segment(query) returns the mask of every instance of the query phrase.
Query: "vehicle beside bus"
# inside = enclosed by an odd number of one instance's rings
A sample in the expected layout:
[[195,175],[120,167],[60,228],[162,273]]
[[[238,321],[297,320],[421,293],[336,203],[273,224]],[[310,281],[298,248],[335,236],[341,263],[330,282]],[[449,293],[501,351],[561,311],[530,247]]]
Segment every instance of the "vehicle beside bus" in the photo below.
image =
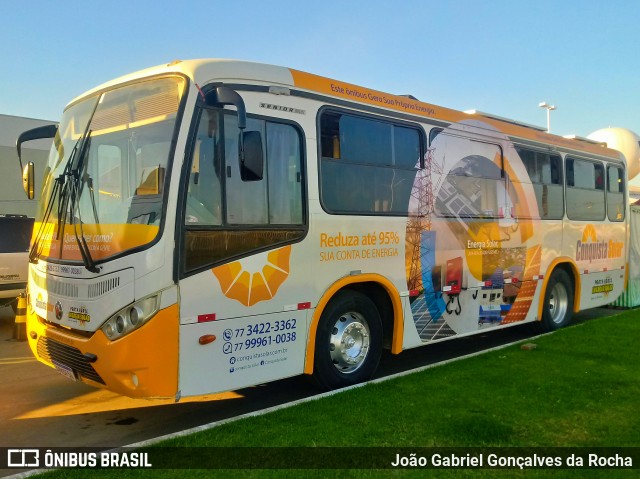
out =
[[[36,126],[40,127],[48,121],[0,114],[0,177],[6,180],[0,193],[0,307],[10,304],[15,310],[17,305],[17,297],[26,292],[28,272],[28,253],[34,221],[35,205],[24,198],[19,182],[15,181],[19,176],[16,166],[14,148],[17,136],[26,128]],[[49,141],[37,141],[29,144],[22,153],[24,157],[34,164],[32,177],[36,176],[40,178],[50,145]]]
[[26,291],[28,272],[28,252],[34,219],[23,215],[0,215],[0,271],[0,306],[11,305],[15,310],[17,297]]
[[335,388],[367,380],[374,374],[384,347],[396,354],[408,348],[528,322],[538,322],[548,331],[567,325],[573,312],[610,303],[624,290],[628,228],[627,173],[624,155],[593,140],[559,138],[538,128],[484,114],[461,112],[281,67],[226,60],[196,60],[163,65],[115,80],[72,100],[63,115],[51,151],[30,250],[28,335],[35,357],[69,377],[133,397],[182,397],[234,389],[300,374],[313,374],[323,387]]

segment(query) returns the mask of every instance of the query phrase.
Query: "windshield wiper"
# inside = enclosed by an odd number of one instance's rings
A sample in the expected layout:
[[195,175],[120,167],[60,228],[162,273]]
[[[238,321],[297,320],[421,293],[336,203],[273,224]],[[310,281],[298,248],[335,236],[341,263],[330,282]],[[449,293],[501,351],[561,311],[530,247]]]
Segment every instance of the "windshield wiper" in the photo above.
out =
[[[94,216],[95,224],[99,224],[99,219],[96,206],[94,190],[93,183],[93,178],[85,171],[82,180],[83,185],[86,184],[89,188],[90,200],[91,200],[93,216]],[[81,191],[82,193],[82,188]]]
[[96,206],[94,190],[93,179],[88,172],[88,163],[85,161],[88,150],[89,151],[92,138],[91,135],[92,131],[89,131],[83,145],[83,148],[79,155],[79,159],[77,169],[77,177],[80,185],[79,190],[79,196],[81,196],[85,185],[89,187],[89,192],[95,224],[99,224],[99,217]]
[[61,189],[64,184],[64,175],[61,175],[55,179],[51,192],[47,201],[47,205],[41,222],[38,231],[30,248],[29,255],[29,260],[31,263],[35,263],[42,252],[43,246],[41,242],[44,233],[56,198],[59,200],[59,196]]
[[[66,179],[69,175],[73,158],[74,159],[78,146],[83,138],[81,136],[75,144],[68,158],[63,171],[59,176],[54,179],[54,184],[50,193],[45,210],[40,225],[30,249],[29,256],[29,261],[34,264],[42,253],[44,246],[42,239],[45,232],[54,204],[58,203],[57,219],[58,217],[57,229],[55,239],[59,241],[61,232],[60,225],[65,221],[62,216],[66,216],[67,206],[66,198],[69,198],[65,193]],[[60,257],[62,250],[62,240],[60,246]]]
[[[91,139],[91,130],[86,130],[80,149],[79,148],[69,166],[68,179],[65,183],[66,189],[68,192],[63,199],[64,206],[63,215],[63,221],[60,229],[64,229],[67,211],[71,216],[71,220],[70,224],[73,225],[73,232],[85,267],[89,272],[97,273],[101,270],[95,264],[88,246],[84,237],[83,224],[80,207],[80,197],[82,192],[83,180],[84,177],[82,172],[86,170],[86,157],[90,147]],[[96,222],[98,218],[93,195],[91,195],[93,210]]]
[[[64,241],[64,229],[67,222],[67,215],[71,214],[71,223],[74,227],[74,235],[85,267],[89,272],[97,273],[101,270],[96,266],[84,237],[79,205],[81,189],[81,172],[84,168],[85,160],[90,144],[90,138],[89,121],[86,131],[77,141],[65,165],[63,173],[59,176],[55,180],[39,230],[31,247],[29,258],[30,262],[35,262],[42,252],[43,245],[41,241],[53,207],[57,201],[58,206],[57,217],[58,219],[56,237],[60,245],[59,256],[62,257],[62,253]],[[97,222],[97,213],[93,194],[91,197],[94,215]],[[80,234],[78,236],[78,224],[75,220],[76,211],[78,214]]]

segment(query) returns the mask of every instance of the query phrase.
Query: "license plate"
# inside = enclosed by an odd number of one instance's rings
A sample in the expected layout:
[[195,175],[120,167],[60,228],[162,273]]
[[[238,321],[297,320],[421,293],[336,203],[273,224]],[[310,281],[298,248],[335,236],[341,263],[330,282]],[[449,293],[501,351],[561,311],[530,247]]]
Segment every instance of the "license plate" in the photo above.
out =
[[59,363],[55,361],[52,361],[55,367],[55,370],[60,374],[64,376],[73,381],[77,381],[77,375],[72,369],[65,365]]

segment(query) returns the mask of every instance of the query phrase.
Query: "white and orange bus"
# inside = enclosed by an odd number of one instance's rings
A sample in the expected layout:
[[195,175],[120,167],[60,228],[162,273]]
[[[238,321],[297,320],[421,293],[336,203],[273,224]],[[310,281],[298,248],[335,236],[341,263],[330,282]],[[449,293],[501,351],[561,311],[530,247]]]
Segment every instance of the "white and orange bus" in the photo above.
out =
[[[374,374],[384,347],[396,354],[409,348],[533,321],[550,331],[567,324],[575,311],[611,303],[624,288],[627,244],[626,169],[624,155],[593,141],[557,137],[538,128],[476,112],[461,112],[281,67],[227,60],[176,61],[113,80],[73,100],[65,110],[54,139],[34,228],[30,256],[28,327],[29,345],[38,359],[67,376],[132,397],[184,397],[239,388],[301,374],[314,375],[323,387],[336,388],[367,380]],[[24,184],[32,185],[27,169]]]

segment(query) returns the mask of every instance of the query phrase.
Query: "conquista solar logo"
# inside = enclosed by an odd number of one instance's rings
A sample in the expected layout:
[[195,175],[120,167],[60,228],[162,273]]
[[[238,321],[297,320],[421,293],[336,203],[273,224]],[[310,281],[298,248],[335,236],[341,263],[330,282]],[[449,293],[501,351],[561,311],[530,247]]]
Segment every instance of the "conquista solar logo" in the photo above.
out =
[[611,239],[608,241],[597,239],[597,233],[594,225],[588,224],[585,228],[582,235],[582,239],[577,241],[576,254],[576,261],[585,261],[590,263],[596,260],[601,260],[612,259],[621,257],[624,249],[624,242],[618,241]]
[[270,252],[257,254],[248,258],[217,267],[212,270],[219,282],[223,293],[226,297],[236,300],[246,306],[251,306],[261,301],[269,300],[275,296],[278,290],[289,275],[291,246],[289,245]]

